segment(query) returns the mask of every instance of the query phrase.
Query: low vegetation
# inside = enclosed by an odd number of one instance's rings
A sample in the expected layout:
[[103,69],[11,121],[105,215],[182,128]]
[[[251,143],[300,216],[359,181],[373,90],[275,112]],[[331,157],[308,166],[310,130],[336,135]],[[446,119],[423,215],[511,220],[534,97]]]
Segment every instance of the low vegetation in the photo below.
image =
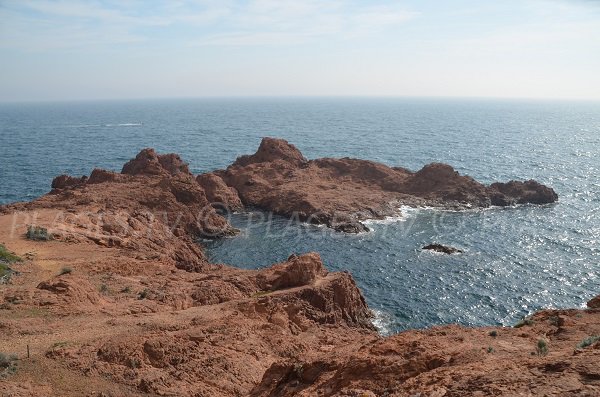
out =
[[547,342],[543,339],[539,339],[536,346],[536,352],[538,356],[544,356],[548,354],[548,347]]
[[69,267],[64,267],[60,270],[59,275],[63,275],[70,274],[74,271]]
[[53,235],[51,233],[50,234],[46,228],[39,226],[30,225],[27,230],[26,237],[27,239],[37,241],[48,241],[53,239]]
[[577,346],[577,348],[582,349],[583,349],[592,345],[599,341],[600,341],[600,335],[595,335],[597,336],[591,336],[586,338],[580,342]]
[[9,264],[22,261],[20,257],[9,251],[8,251],[4,245],[0,244],[0,263]]
[[142,300],[147,298],[149,293],[149,290],[147,289],[142,290],[144,291],[139,292],[138,297],[139,300]]
[[8,251],[4,245],[0,244],[0,284],[7,282],[10,278],[12,270],[9,265],[23,260],[20,257],[9,251]]
[[560,326],[560,320],[558,316],[552,316],[548,318],[549,323],[554,326]]
[[514,325],[514,328],[520,328],[524,326],[532,326],[534,323],[535,322],[531,319],[527,317],[523,317],[518,323]]
[[3,353],[0,353],[0,378],[8,376],[16,372],[16,365],[17,357],[13,355],[7,355]]
[[0,284],[2,283],[2,279],[3,280],[9,276],[11,271],[10,267],[9,267],[5,264],[0,262]]

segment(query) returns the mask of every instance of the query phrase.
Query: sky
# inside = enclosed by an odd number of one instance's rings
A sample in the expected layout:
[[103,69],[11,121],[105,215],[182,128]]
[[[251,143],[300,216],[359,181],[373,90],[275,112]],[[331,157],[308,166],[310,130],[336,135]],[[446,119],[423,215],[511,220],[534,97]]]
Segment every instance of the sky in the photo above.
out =
[[600,0],[442,0],[384,0],[366,1],[344,0],[199,0],[189,1],[89,0],[0,0],[0,101],[32,101],[231,96],[393,96],[600,99]]

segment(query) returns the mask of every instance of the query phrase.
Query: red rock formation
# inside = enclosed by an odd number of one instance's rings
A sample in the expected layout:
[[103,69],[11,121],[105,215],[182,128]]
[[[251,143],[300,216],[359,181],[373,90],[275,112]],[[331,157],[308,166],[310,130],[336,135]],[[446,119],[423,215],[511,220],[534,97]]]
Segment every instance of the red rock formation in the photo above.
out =
[[78,186],[86,182],[88,176],[83,176],[79,178],[78,177],[74,177],[67,175],[61,175],[54,178],[51,184],[52,189],[63,189]]
[[307,161],[295,147],[280,139],[264,138],[256,154],[239,158],[225,170],[218,173],[228,185],[236,189],[243,203],[289,217],[296,217],[303,221],[327,225],[337,230],[348,232],[360,232],[368,229],[359,221],[371,218],[380,219],[386,216],[398,215],[400,205],[416,206],[423,205],[455,209],[527,203],[541,204],[556,201],[557,195],[552,189],[533,181],[521,182],[497,183],[488,187],[467,176],[462,176],[449,165],[435,163],[427,165],[415,173],[399,167],[392,168],[370,161],[346,158],[340,159],[327,158]]
[[128,162],[123,166],[122,173],[130,175],[169,175],[174,176],[181,173],[188,175],[191,175],[187,164],[176,154],[172,154],[158,155],[152,148],[145,148],[136,157]]
[[[276,362],[266,371],[260,384],[251,391],[251,396],[307,396],[320,395],[343,396],[520,396],[593,396],[600,395],[600,387],[597,380],[600,373],[595,363],[600,356],[600,350],[592,346],[575,350],[577,343],[597,330],[598,315],[575,310],[541,312],[532,317],[532,325],[521,328],[466,328],[455,326],[436,327],[421,331],[408,331],[383,339],[374,340],[353,351],[323,353],[305,361],[285,360]],[[542,353],[535,349],[540,339],[545,341],[548,352]]]
[[205,173],[197,176],[196,179],[197,183],[203,188],[208,200],[217,210],[234,211],[242,210],[243,206],[237,192],[234,188],[227,186],[221,177],[213,173]]
[[286,140],[265,137],[262,141],[256,153],[252,155],[245,155],[238,158],[232,165],[241,167],[253,164],[281,160],[294,165],[299,166],[308,161],[294,145],[290,144]]
[[53,194],[45,196],[31,203],[24,203],[3,207],[2,212],[16,211],[39,207],[69,210],[61,216],[73,223],[73,227],[54,233],[60,238],[74,240],[88,240],[104,246],[113,246],[143,251],[146,256],[154,256],[167,259],[183,269],[197,271],[209,265],[194,238],[216,238],[237,233],[216,211],[207,198],[204,190],[189,172],[188,167],[176,154],[159,155],[151,149],[145,149],[123,167],[122,174],[95,168],[89,177],[75,178],[64,176],[57,177],[53,182]]
[[493,183],[490,187],[492,194],[492,205],[504,206],[509,205],[530,203],[535,204],[546,204],[555,202],[559,197],[554,190],[539,183],[533,180],[523,182],[515,181],[511,181],[507,183]]

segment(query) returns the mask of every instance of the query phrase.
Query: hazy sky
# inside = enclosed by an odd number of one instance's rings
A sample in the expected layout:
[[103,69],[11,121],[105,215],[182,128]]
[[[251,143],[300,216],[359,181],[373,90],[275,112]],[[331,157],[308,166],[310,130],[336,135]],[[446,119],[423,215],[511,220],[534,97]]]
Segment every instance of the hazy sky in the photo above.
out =
[[498,97],[586,98],[600,99],[600,0],[502,0],[378,1],[248,0],[143,1],[133,0],[97,1],[0,0],[0,101],[30,100],[279,95],[487,96]]

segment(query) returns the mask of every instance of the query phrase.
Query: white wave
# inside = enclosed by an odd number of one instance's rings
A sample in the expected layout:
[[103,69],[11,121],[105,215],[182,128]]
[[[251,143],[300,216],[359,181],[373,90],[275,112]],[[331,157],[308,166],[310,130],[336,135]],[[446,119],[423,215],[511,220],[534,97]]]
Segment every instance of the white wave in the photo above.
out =
[[79,124],[75,125],[67,125],[64,127],[71,128],[85,128],[98,127],[102,126],[99,124]]
[[360,222],[367,226],[372,225],[385,225],[399,222],[403,222],[417,213],[422,209],[426,207],[411,207],[402,205],[397,210],[397,215],[387,216],[382,219],[367,219]]
[[106,124],[103,126],[108,127],[126,127],[141,126],[144,124],[142,123],[120,123],[116,124]]
[[385,312],[380,310],[372,309],[372,312],[374,316],[371,321],[371,322],[382,336],[388,336],[392,334],[391,323],[392,325],[392,319],[390,315]]

